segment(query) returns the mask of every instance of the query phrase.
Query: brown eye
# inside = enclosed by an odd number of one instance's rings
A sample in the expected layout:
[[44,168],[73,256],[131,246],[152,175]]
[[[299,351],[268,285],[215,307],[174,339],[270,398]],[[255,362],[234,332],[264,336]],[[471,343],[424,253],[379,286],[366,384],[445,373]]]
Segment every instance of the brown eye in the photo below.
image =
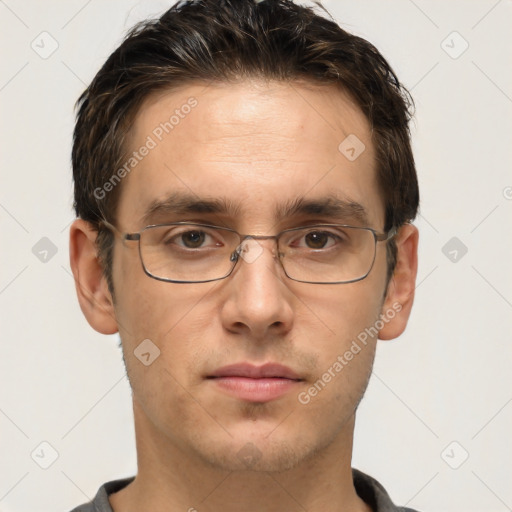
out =
[[205,233],[201,231],[188,231],[180,235],[180,238],[184,246],[188,248],[199,248],[204,243],[205,237]]
[[329,240],[330,235],[324,232],[315,231],[315,232],[308,233],[305,237],[306,243],[309,248],[314,249],[321,249],[325,247]]

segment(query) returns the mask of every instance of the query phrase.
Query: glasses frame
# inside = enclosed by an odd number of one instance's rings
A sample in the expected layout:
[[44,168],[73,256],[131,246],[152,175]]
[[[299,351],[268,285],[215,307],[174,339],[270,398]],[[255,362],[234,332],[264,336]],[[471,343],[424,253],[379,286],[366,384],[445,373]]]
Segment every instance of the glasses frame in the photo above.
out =
[[[390,240],[397,234],[398,230],[396,227],[392,227],[388,232],[380,233],[373,228],[367,227],[355,226],[344,224],[337,224],[327,223],[301,226],[284,230],[275,235],[259,235],[241,234],[235,230],[227,227],[193,222],[183,221],[159,224],[153,224],[145,227],[138,232],[122,232],[115,226],[102,218],[98,224],[103,225],[109,229],[118,233],[124,241],[137,241],[139,256],[144,273],[151,278],[160,281],[181,284],[191,284],[211,282],[225,279],[231,275],[240,259],[240,255],[242,251],[242,244],[246,239],[263,240],[274,239],[278,248],[278,242],[280,237],[285,233],[311,228],[320,227],[339,227],[365,230],[371,232],[374,238],[374,255],[369,270],[361,277],[346,281],[325,282],[300,280],[289,276],[284,266],[280,255],[278,253],[278,259],[285,276],[294,281],[309,284],[348,284],[360,281],[367,277],[373,268],[377,252],[376,250],[378,242],[386,242]],[[240,240],[237,247],[230,256],[230,260],[233,264],[229,272],[221,277],[212,279],[196,281],[189,281],[175,280],[159,277],[152,274],[148,271],[144,263],[140,241],[143,232],[151,228],[169,226],[178,226],[181,225],[187,225],[217,229],[229,231],[237,235]]]

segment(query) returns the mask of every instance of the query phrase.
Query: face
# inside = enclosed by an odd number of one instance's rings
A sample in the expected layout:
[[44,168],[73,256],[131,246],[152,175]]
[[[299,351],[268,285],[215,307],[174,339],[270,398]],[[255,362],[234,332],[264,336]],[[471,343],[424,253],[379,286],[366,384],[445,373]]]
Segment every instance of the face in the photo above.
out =
[[[354,413],[366,387],[373,360],[376,337],[369,335],[363,344],[357,336],[374,326],[385,309],[386,243],[378,243],[375,264],[365,280],[349,284],[324,285],[295,282],[286,277],[275,254],[273,240],[261,241],[262,253],[253,261],[240,259],[231,276],[221,281],[192,284],[166,283],[147,277],[141,266],[136,242],[115,241],[113,279],[116,298],[115,313],[134,399],[137,435],[158,440],[161,446],[188,454],[216,467],[231,470],[244,469],[249,459],[254,469],[279,471],[291,468],[345,439],[353,426]],[[123,180],[116,226],[123,232],[137,232],[149,224],[183,221],[220,225],[254,235],[273,235],[288,228],[323,223],[361,225],[361,219],[348,212],[340,214],[310,210],[286,212],[286,206],[298,200],[320,202],[332,196],[363,206],[368,226],[382,233],[384,225],[384,204],[376,180],[375,155],[367,120],[349,98],[334,88],[298,84],[244,82],[237,85],[195,85],[149,98],[140,110],[129,141],[131,150],[155,144]],[[295,379],[271,379],[257,389],[246,386],[244,378],[212,378],[224,366],[244,363],[258,368],[269,363],[283,365],[293,372]],[[179,193],[196,199],[229,203],[230,210],[212,212],[199,208],[178,212],[166,209],[142,220],[151,205]],[[142,341],[149,339],[161,354],[147,367],[133,354]],[[355,160],[338,147],[352,133],[366,148]],[[161,125],[177,112],[171,128]]]

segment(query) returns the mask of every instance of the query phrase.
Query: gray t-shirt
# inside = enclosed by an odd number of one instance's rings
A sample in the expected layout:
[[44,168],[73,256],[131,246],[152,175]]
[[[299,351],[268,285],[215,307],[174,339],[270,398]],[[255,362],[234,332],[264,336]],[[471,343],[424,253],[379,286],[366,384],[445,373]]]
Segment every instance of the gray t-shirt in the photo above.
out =
[[[380,483],[371,477],[353,468],[353,478],[356,491],[360,498],[368,504],[372,508],[373,512],[417,512],[409,508],[395,506],[392,502],[388,494]],[[128,478],[108,482],[101,486],[92,502],[81,505],[70,512],[113,512],[108,499],[109,495],[121,490],[134,480],[135,476]]]

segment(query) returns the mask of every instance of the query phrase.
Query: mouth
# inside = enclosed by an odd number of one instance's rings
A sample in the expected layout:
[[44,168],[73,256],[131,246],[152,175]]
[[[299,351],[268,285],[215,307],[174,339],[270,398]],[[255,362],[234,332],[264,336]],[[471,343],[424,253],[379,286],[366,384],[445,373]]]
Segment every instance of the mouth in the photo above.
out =
[[219,390],[238,399],[251,402],[267,402],[278,398],[296,389],[303,380],[294,371],[287,367],[276,363],[270,363],[260,366],[255,366],[248,363],[242,363],[221,367],[205,378],[211,381]]

